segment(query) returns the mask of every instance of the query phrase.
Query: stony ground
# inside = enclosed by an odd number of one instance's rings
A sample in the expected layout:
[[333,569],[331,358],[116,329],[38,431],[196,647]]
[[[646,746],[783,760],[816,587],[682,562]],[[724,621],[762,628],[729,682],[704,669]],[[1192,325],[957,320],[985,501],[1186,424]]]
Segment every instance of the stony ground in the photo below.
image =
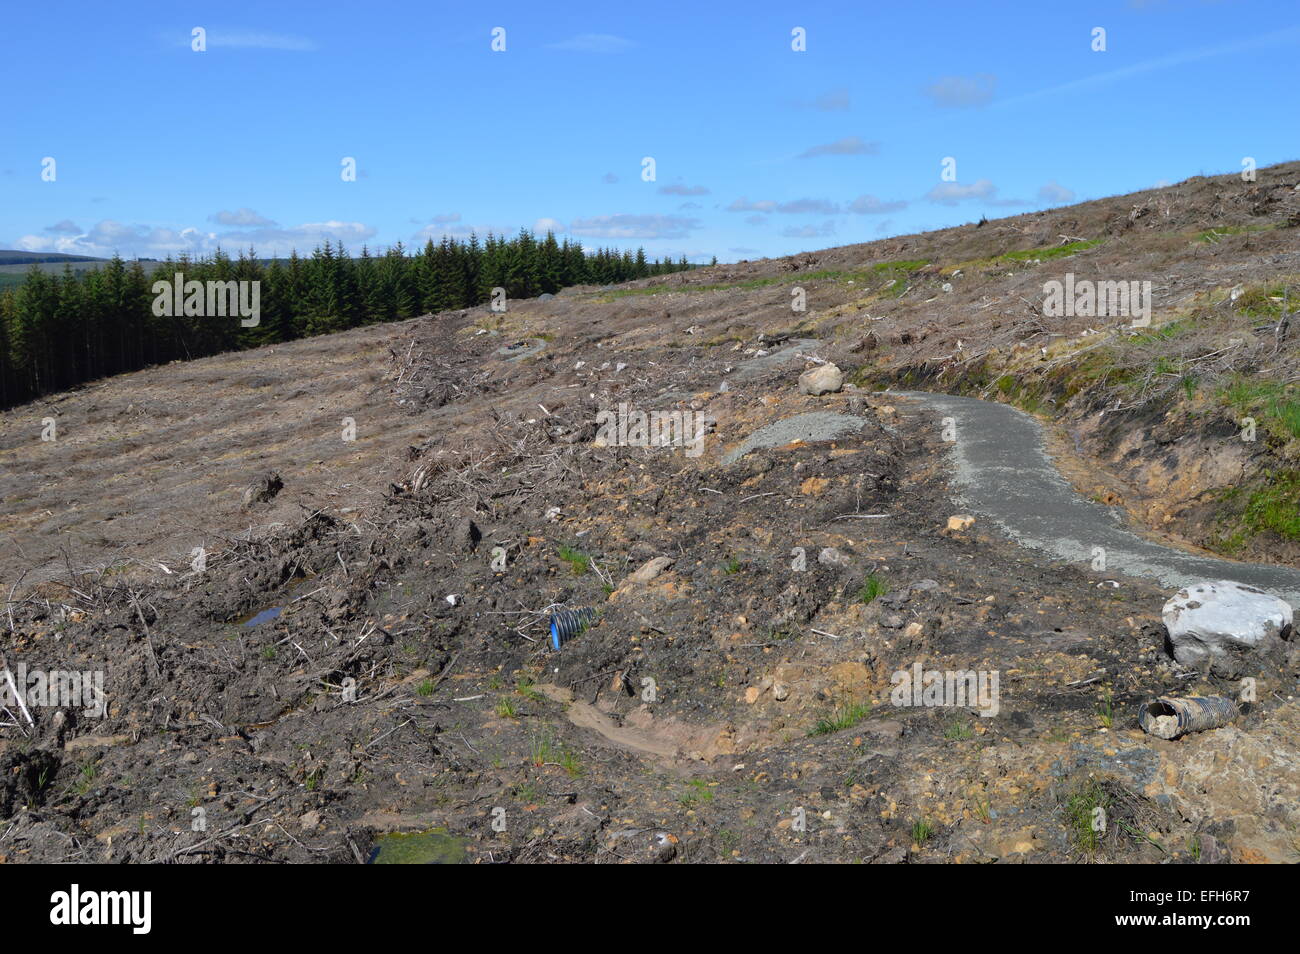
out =
[[[1261,673],[1259,699],[1231,726],[1165,743],[1137,729],[1137,705],[1160,693],[1236,693],[1238,686],[1183,670],[1167,655],[1159,610],[1169,595],[1146,583],[1045,562],[980,523],[953,530],[947,454],[930,418],[879,385],[905,383],[1025,400],[1059,426],[1063,467],[1087,493],[1111,493],[1151,526],[1205,546],[1196,516],[1222,467],[1272,467],[1290,451],[1280,440],[1241,452],[1216,429],[1232,415],[1195,390],[1201,415],[1171,415],[1170,395],[1137,391],[1117,419],[1108,382],[1079,387],[1083,350],[1120,335],[1071,319],[1046,327],[1032,300],[1061,260],[1002,256],[1089,238],[1067,267],[1157,279],[1157,325],[1194,300],[1232,329],[1260,323],[1232,308],[1231,287],[1265,285],[1295,270],[1297,244],[1288,209],[1300,171],[1284,165],[1250,186],[1224,178],[956,230],[512,304],[505,316],[477,309],[127,375],[2,416],[7,665],[103,671],[109,712],[99,720],[68,706],[1,713],[0,851],[7,861],[354,861],[403,856],[479,861],[1294,862],[1300,819],[1295,660]],[[601,446],[596,414],[616,406],[700,412],[715,422],[698,457],[679,449]],[[999,709],[895,705],[891,677],[914,667],[998,673]],[[1147,469],[1168,467],[1177,442],[1202,446],[1207,465],[1161,496]],[[545,632],[554,606],[599,608],[599,619],[556,653]],[[798,373],[832,359],[860,386],[817,397],[798,393]],[[791,425],[812,412],[852,418],[831,440]],[[1259,536],[1243,552],[1289,563],[1289,541]],[[750,440],[769,425],[794,428],[772,447]],[[1207,244],[1199,234],[1223,223],[1243,228]],[[39,441],[44,416],[59,420],[59,441]]]

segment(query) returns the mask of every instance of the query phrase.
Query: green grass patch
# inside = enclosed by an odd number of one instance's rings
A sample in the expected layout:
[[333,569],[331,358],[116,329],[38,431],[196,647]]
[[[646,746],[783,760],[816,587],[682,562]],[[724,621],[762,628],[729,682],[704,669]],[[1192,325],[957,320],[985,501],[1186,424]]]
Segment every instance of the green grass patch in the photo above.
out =
[[1209,244],[1216,244],[1226,237],[1234,235],[1245,234],[1273,230],[1277,226],[1271,223],[1261,225],[1223,226],[1209,229],[1196,233],[1193,241]]
[[897,272],[912,273],[929,264],[929,260],[900,260],[877,263],[872,266],[872,270],[878,273],[885,273],[892,274]]
[[1105,830],[1101,821],[1111,804],[1111,797],[1097,780],[1089,780],[1070,795],[1065,806],[1066,823],[1073,843],[1078,850],[1088,855],[1096,854]]
[[855,703],[840,707],[832,714],[819,720],[816,724],[807,734],[811,737],[832,734],[854,726],[870,716],[871,708],[869,704],[859,704]]
[[516,691],[531,701],[541,701],[544,697],[535,687],[535,681],[530,677],[526,675],[522,675],[517,678],[516,685]]
[[1295,304],[1290,301],[1288,286],[1279,283],[1247,288],[1236,301],[1236,308],[1241,312],[1252,317],[1276,320],[1281,317],[1284,306],[1290,311],[1295,310]]
[[1288,540],[1300,540],[1300,472],[1291,470],[1272,474],[1267,484],[1250,493],[1242,515],[1242,521],[1246,529],[1253,534],[1271,533]]
[[857,599],[864,604],[869,604],[879,597],[888,592],[887,584],[884,579],[873,572],[867,577],[857,593]]
[[589,570],[591,561],[588,555],[568,545],[562,545],[557,552],[561,560],[569,564],[574,575],[583,575]]
[[703,779],[692,779],[688,784],[688,788],[679,799],[679,803],[684,807],[689,808],[700,803],[713,801],[714,793],[710,789],[708,783]]
[[1108,729],[1113,728],[1115,714],[1113,696],[1110,690],[1105,690],[1101,696],[1098,705],[1098,717],[1100,725]]
[[1023,262],[1036,260],[1043,262],[1070,256],[1087,249],[1099,245],[1102,240],[1084,240],[1071,242],[1059,245],[1011,252],[999,256],[994,261],[1005,262]]
[[1300,438],[1300,392],[1295,385],[1240,374],[1235,376],[1219,392],[1220,399],[1238,415],[1254,417],[1266,432],[1283,439]]
[[973,730],[968,720],[960,717],[956,717],[945,726],[943,734],[945,739],[956,741],[962,741],[967,740],[973,737]]
[[913,822],[910,833],[914,844],[922,846],[931,839],[935,831],[934,826],[931,822],[925,819],[918,819]]

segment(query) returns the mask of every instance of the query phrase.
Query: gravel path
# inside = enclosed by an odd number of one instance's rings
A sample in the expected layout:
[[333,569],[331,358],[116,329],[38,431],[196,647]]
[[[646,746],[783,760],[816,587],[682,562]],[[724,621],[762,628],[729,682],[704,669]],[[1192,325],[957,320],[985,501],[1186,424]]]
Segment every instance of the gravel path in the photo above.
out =
[[1114,510],[1080,497],[1058,471],[1045,450],[1042,427],[1035,418],[1010,406],[971,398],[920,392],[895,392],[909,399],[925,416],[952,419],[957,439],[950,444],[955,484],[961,507],[990,519],[1018,543],[1073,563],[1093,563],[1097,547],[1105,549],[1105,572],[1154,579],[1171,591],[1199,581],[1226,579],[1252,585],[1300,606],[1300,571],[1280,566],[1236,562],[1182,552],[1142,538],[1128,529]]

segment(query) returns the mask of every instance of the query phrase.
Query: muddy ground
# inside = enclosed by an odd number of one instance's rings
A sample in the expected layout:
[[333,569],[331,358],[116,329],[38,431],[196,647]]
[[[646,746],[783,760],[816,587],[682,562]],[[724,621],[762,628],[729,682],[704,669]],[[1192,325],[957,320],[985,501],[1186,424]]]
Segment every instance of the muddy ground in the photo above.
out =
[[[880,387],[894,382],[1016,398],[968,369],[995,358],[1031,381],[1038,358],[1050,364],[1102,332],[1075,318],[1046,326],[1031,301],[1064,260],[999,259],[1007,252],[1102,238],[1068,259],[1075,272],[1126,270],[1158,282],[1157,322],[1199,295],[1216,308],[1232,286],[1294,273],[1297,243],[1289,205],[1300,169],[1282,165],[1250,185],[1223,178],[953,230],[515,303],[504,316],[480,308],[139,372],[3,414],[5,661],[10,668],[103,671],[108,714],[97,719],[72,704],[0,711],[0,855],[11,861],[359,862],[413,843],[387,834],[430,832],[439,859],[478,861],[1295,862],[1300,814],[1296,657],[1259,675],[1258,699],[1233,726],[1164,743],[1137,729],[1137,705],[1159,693],[1237,693],[1238,686],[1180,669],[1167,654],[1158,612],[1169,594],[1147,583],[1045,562],[980,523],[954,531],[947,453],[931,418]],[[1150,402],[1108,418],[1110,394],[1082,389],[1038,409],[1056,427],[1066,473],[1131,490],[1134,516],[1191,545],[1206,545],[1193,514],[1216,470],[1209,465],[1165,496],[1135,478],[1169,461],[1169,444],[1185,438],[1242,464],[1217,429],[1228,412],[1176,418],[1150,437]],[[697,457],[682,448],[600,446],[595,417],[622,402],[636,408],[702,412],[715,423]],[[916,666],[999,674],[999,710],[894,705],[890,677]],[[810,412],[836,412],[860,423],[837,436],[756,448],[723,462],[760,428]],[[799,372],[833,359],[861,386],[816,398],[798,393]],[[599,620],[556,652],[546,622],[555,606],[599,608]],[[1224,222],[1261,225],[1206,245],[1197,234]],[[1258,540],[1251,554],[1289,563],[1286,540]],[[1252,467],[1272,466],[1285,446],[1250,448]],[[45,416],[58,419],[58,441],[39,440]],[[1088,824],[1098,806],[1107,812],[1104,833]]]

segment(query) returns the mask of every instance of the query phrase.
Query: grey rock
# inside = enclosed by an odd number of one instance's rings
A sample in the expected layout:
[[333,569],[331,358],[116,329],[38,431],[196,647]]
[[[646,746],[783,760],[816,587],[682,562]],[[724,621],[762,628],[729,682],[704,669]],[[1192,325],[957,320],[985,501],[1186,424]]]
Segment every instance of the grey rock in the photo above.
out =
[[843,566],[850,564],[850,558],[840,550],[830,547],[825,547],[819,552],[818,559],[819,564],[831,566]]
[[799,377],[799,389],[802,394],[817,396],[829,393],[839,392],[843,386],[843,374],[836,365],[828,363],[806,371]]
[[1180,664],[1227,678],[1233,678],[1258,669],[1262,658],[1283,649],[1281,640],[1291,632],[1294,613],[1290,604],[1259,589],[1232,581],[1201,582],[1180,590],[1163,607],[1162,618],[1168,630],[1174,656]]

